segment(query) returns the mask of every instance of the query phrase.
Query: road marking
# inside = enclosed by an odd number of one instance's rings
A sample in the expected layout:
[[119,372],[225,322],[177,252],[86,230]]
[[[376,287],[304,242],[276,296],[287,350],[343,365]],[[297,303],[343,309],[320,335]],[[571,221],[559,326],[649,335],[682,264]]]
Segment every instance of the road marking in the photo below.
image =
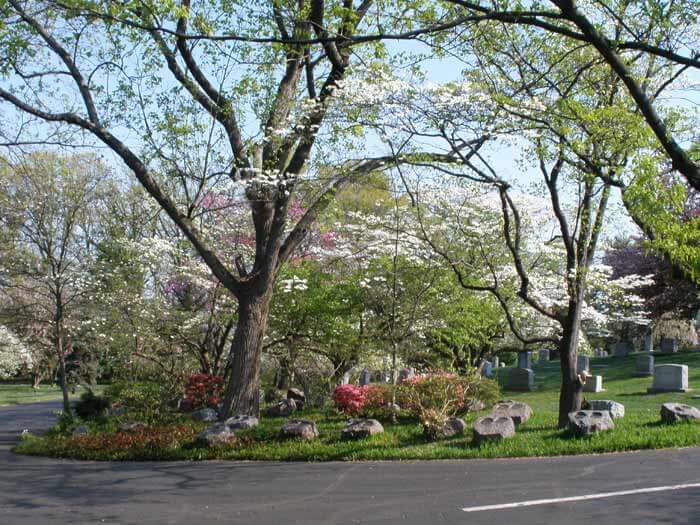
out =
[[700,483],[691,483],[689,484],[684,484],[653,487],[629,490],[568,497],[534,500],[502,504],[468,507],[461,509],[465,512],[477,512],[493,510],[499,510],[550,504],[582,501],[630,495],[669,491],[681,490],[691,488],[700,488]]

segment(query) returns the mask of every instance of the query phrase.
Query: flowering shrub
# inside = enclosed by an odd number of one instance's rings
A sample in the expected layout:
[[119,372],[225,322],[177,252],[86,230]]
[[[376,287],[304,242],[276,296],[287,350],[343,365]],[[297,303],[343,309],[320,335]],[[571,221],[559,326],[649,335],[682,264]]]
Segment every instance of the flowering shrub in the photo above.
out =
[[356,415],[360,413],[364,407],[367,401],[367,386],[357,386],[350,384],[337,386],[332,395],[332,398],[336,407],[340,412],[351,415]]
[[181,408],[188,410],[194,410],[207,407],[214,408],[221,402],[221,398],[223,391],[224,378],[221,376],[210,375],[203,373],[196,373],[191,375],[186,386],[184,397],[181,404]]
[[444,373],[438,372],[418,375],[403,382],[397,389],[397,402],[404,409],[408,410],[416,417],[421,419],[426,411],[436,411],[443,414],[447,417],[467,412],[476,408],[483,404],[489,404],[497,400],[499,393],[497,384],[493,381],[484,378],[474,371],[465,376],[458,376],[452,373]]
[[357,415],[366,411],[379,409],[385,406],[387,402],[388,389],[381,385],[373,385],[357,386],[350,384],[346,384],[337,387],[331,395],[337,409],[341,412],[350,415]]

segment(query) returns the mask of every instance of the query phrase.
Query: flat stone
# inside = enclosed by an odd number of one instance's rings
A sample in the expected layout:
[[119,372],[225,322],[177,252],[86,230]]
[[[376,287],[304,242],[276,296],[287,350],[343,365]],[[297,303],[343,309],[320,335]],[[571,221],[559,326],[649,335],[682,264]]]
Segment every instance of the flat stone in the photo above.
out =
[[135,421],[128,421],[119,425],[118,430],[119,432],[130,433],[137,432],[146,429],[149,425],[143,422]]
[[259,422],[257,417],[248,415],[238,415],[230,417],[224,423],[230,430],[243,429],[249,429],[258,426]]
[[266,415],[274,417],[285,417],[290,415],[297,410],[297,404],[295,400],[291,399],[283,399],[274,405],[270,407],[266,410]]
[[654,366],[654,379],[652,387],[648,389],[648,393],[667,392],[685,392],[689,391],[688,380],[688,366],[679,364],[664,364]]
[[575,436],[587,436],[614,428],[614,423],[610,414],[607,410],[582,410],[569,413],[569,429]]
[[588,356],[584,355],[581,355],[577,356],[577,371],[580,373],[584,371],[586,371],[590,369],[590,361]]
[[473,444],[478,445],[486,441],[497,441],[515,436],[515,426],[511,417],[490,415],[492,416],[483,416],[477,419],[473,426]]
[[660,347],[659,351],[664,354],[677,353],[678,351],[678,340],[675,338],[662,338],[660,342]]
[[514,424],[516,427],[525,422],[530,418],[533,412],[530,406],[524,403],[510,400],[501,400],[492,408],[492,416],[497,417],[508,417],[512,419]]
[[623,342],[618,342],[614,344],[613,348],[613,352],[616,357],[626,357],[630,353],[634,351],[634,348],[631,342],[627,341],[621,341]]
[[302,420],[291,420],[283,425],[280,431],[280,436],[283,438],[300,438],[306,440],[311,440],[316,438],[319,434],[316,425],[314,421],[301,419]]
[[218,420],[218,415],[217,411],[211,408],[203,408],[192,412],[191,418],[196,421],[213,422]]
[[218,424],[207,428],[197,436],[197,442],[200,446],[211,447],[235,443],[237,439],[236,435],[229,428],[226,424]]
[[625,408],[623,404],[610,400],[587,400],[582,406],[583,410],[604,411],[608,411],[613,419],[622,418],[625,414]]
[[700,420],[700,411],[698,408],[688,405],[680,403],[664,403],[661,407],[660,413],[662,422],[671,423],[683,421],[689,421]]
[[347,439],[352,439],[365,438],[376,434],[380,434],[384,432],[384,429],[381,423],[375,419],[351,419],[342,430],[341,433],[342,438]]
[[464,434],[466,428],[466,424],[463,419],[455,417],[448,418],[443,427],[439,433],[440,437],[448,438]]

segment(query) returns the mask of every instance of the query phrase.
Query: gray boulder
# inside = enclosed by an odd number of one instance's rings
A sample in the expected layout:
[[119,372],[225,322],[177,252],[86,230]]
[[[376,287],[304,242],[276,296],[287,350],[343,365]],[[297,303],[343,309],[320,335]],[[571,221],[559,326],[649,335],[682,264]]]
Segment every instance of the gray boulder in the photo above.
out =
[[661,420],[666,423],[671,423],[683,421],[689,421],[700,420],[700,411],[698,408],[688,405],[680,403],[666,403],[661,406],[660,416],[661,414]]
[[569,413],[569,429],[575,436],[588,436],[598,432],[609,430],[614,428],[614,423],[610,414],[607,410],[582,410]]
[[625,407],[620,403],[610,400],[590,400],[582,404],[582,409],[586,410],[603,411],[608,411],[613,419],[622,418],[625,414]]
[[133,433],[148,428],[148,425],[146,423],[138,421],[128,421],[119,425],[118,430],[119,432],[128,433]]
[[380,434],[384,432],[384,429],[380,422],[375,419],[351,419],[342,430],[341,433],[342,438],[347,439],[352,439],[365,438],[376,434]]
[[448,438],[464,434],[466,427],[466,423],[462,419],[455,417],[451,417],[447,419],[447,420],[440,433],[442,437]]
[[73,436],[79,436],[88,434],[89,432],[86,426],[85,425],[81,425],[77,427],[71,432],[72,437]]
[[207,428],[197,436],[197,442],[200,446],[209,447],[231,444],[235,443],[237,439],[233,431],[230,430],[226,424],[218,424]]
[[531,416],[533,412],[530,406],[524,403],[510,400],[501,400],[492,408],[492,416],[497,417],[507,417],[511,418],[516,426],[526,422]]
[[303,391],[297,388],[289,388],[287,392],[287,398],[295,401],[297,405],[297,409],[301,409],[304,404],[306,403],[306,399],[305,395]]
[[248,429],[253,428],[257,426],[259,422],[257,417],[252,416],[248,415],[237,415],[227,419],[224,423],[230,430],[243,429]]
[[306,440],[311,440],[316,438],[319,434],[315,422],[310,420],[305,420],[291,420],[283,425],[280,431],[280,437],[285,438],[298,438]]
[[217,411],[211,408],[203,408],[192,412],[191,416],[193,420],[198,421],[210,422],[214,422],[218,420],[218,415]]
[[290,415],[297,410],[297,404],[295,400],[291,399],[283,399],[274,405],[268,408],[266,412],[267,416],[278,417],[285,417]]
[[478,445],[486,441],[497,441],[515,436],[515,425],[512,418],[505,416],[492,416],[482,416],[476,420],[473,426],[473,444]]

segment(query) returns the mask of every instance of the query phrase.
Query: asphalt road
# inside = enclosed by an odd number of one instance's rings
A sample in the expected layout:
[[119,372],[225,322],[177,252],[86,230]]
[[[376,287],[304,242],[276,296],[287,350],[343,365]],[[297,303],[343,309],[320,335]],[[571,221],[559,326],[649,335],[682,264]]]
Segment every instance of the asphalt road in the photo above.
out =
[[[176,462],[105,463],[58,460],[17,456],[8,449],[24,427],[37,432],[50,426],[56,403],[44,403],[0,409],[0,524],[74,524],[91,523],[203,525],[209,523],[272,525],[292,523],[307,524],[523,524],[700,524],[700,449],[689,449],[547,459],[330,463]],[[527,507],[465,512],[462,508],[546,499],[566,498],[688,484],[698,486],[577,501],[544,503]]]

